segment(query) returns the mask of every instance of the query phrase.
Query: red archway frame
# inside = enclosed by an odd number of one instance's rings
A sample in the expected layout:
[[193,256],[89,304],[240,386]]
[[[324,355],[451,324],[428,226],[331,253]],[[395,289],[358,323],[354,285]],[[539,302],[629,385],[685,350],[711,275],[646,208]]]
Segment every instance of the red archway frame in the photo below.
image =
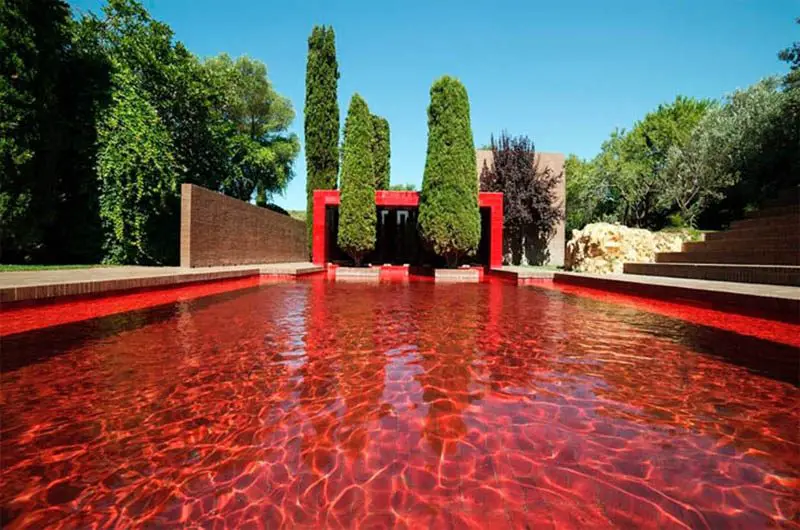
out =
[[[326,246],[326,207],[340,205],[340,192],[336,190],[315,190],[314,194],[313,213],[313,231],[312,260],[314,264],[324,265],[328,254]],[[499,192],[479,192],[479,207],[490,209],[490,239],[489,262],[490,268],[502,267],[503,215],[503,194]],[[394,207],[419,207],[419,193],[411,191],[375,191],[375,206]]]

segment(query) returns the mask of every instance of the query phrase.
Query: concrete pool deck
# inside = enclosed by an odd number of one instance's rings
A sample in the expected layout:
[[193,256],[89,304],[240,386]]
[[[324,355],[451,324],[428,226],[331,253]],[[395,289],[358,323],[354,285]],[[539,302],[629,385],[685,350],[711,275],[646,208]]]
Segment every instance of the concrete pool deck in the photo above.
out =
[[753,316],[765,317],[795,323],[800,322],[800,287],[765,284],[758,284],[624,274],[597,274],[568,272],[530,267],[503,267],[492,272],[521,285],[532,284],[542,280],[551,280],[555,283],[579,286],[642,297],[659,299],[701,306]]
[[114,291],[167,287],[181,284],[237,278],[260,275],[265,276],[280,276],[295,277],[324,271],[324,267],[306,263],[291,263],[261,264],[194,268],[131,266],[4,272],[0,273],[0,303],[4,303],[48,299],[69,296],[90,295]]
[[[605,275],[567,272],[530,267],[503,267],[493,270],[492,274],[522,285],[550,280],[557,284],[568,284],[647,298],[662,299],[795,323],[800,321],[800,287],[619,274]],[[191,283],[257,276],[296,278],[305,275],[325,271],[325,267],[305,262],[192,268],[130,266],[7,272],[0,273],[0,303],[55,299],[61,297],[90,295],[135,289],[161,288]]]

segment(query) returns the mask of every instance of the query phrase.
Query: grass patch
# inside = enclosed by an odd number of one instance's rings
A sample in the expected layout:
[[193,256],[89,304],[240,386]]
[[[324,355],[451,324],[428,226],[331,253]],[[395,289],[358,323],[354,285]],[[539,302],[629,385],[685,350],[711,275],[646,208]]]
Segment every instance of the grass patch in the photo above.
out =
[[81,269],[101,267],[108,267],[114,265],[87,264],[65,265],[39,265],[17,264],[0,264],[0,272],[28,271],[49,270],[76,269]]

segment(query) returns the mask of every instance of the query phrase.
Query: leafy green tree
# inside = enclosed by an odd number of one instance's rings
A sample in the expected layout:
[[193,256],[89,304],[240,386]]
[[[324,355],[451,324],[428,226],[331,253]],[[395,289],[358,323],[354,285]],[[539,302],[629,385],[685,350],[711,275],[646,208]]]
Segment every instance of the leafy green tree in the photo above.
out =
[[415,191],[417,187],[413,184],[394,184],[390,185],[389,190],[396,191]]
[[580,229],[593,221],[603,194],[603,190],[597,186],[594,179],[595,174],[592,162],[580,158],[572,154],[567,157],[565,162],[566,210],[566,226],[567,238],[573,230]]
[[373,121],[366,102],[356,93],[351,100],[345,124],[341,184],[341,202],[339,210],[338,241],[339,247],[353,258],[357,266],[361,263],[363,256],[374,249],[376,240],[376,229],[377,217],[375,203],[375,177],[372,150],[373,132]]
[[617,222],[630,226],[661,229],[674,205],[666,199],[669,177],[665,170],[670,151],[682,148],[689,140],[694,129],[713,105],[712,101],[694,99],[678,96],[673,103],[661,105],[635,124],[630,131],[616,129],[602,145],[600,153],[591,161],[581,162],[576,159],[567,159],[567,220],[568,230],[579,228],[588,223],[598,221]]
[[[33,157],[39,138],[37,114],[36,86],[41,82],[41,72],[35,67],[40,54],[36,40],[37,29],[32,22],[34,8],[44,7],[21,1],[8,1],[0,5],[0,99],[0,173],[3,181],[0,190],[0,222],[2,226],[2,250],[5,260],[17,260],[34,250],[41,237],[31,205],[35,191],[33,187],[34,183],[29,177]],[[51,33],[59,24],[58,17],[53,17],[44,24]]]
[[7,0],[0,3],[0,179],[0,233],[0,246],[5,262],[40,260],[46,258],[47,250],[45,246],[48,231],[55,223],[55,215],[62,199],[59,177],[63,147],[70,139],[61,132],[69,115],[62,97],[67,65],[70,59],[71,22],[68,4],[59,0]]
[[[313,212],[313,191],[319,189],[336,189],[339,166],[339,111],[337,93],[339,74],[336,56],[334,31],[332,27],[315,26],[308,40],[308,53],[306,75],[305,116],[304,120],[305,150],[307,169],[306,189],[307,193],[307,212]],[[308,242],[310,246],[312,239],[313,215],[307,215]]]
[[178,176],[171,137],[155,108],[143,95],[137,84],[136,75],[123,69],[114,74],[116,88],[112,104],[103,117],[99,132],[98,174],[101,188],[101,218],[107,235],[105,241],[106,263],[163,264],[163,257],[169,250],[160,247],[158,238],[163,218],[169,214],[168,202],[174,197],[178,186]]
[[264,207],[266,207],[268,203],[265,190],[262,188],[258,189],[257,189],[255,202],[257,206]]
[[[248,201],[256,191],[266,203],[269,195],[283,190],[292,176],[292,163],[299,151],[298,138],[285,132],[293,117],[292,104],[275,92],[266,76],[266,67],[260,62],[244,58],[233,60],[226,56],[217,57],[202,63],[179,42],[175,42],[170,27],[153,19],[139,3],[133,0],[109,0],[101,19],[90,16],[83,21],[96,28],[98,41],[113,67],[114,108],[103,114],[98,126],[100,131],[98,172],[102,182],[100,203],[105,233],[106,262],[170,264],[177,261],[178,245],[179,183],[194,183]],[[129,172],[144,158],[157,165],[146,172],[134,187]],[[141,135],[140,144],[151,149],[135,151],[118,148],[126,142],[132,142]],[[121,112],[126,116],[126,123],[115,122]],[[133,203],[135,215],[123,214]],[[142,181],[155,189],[141,190]],[[146,134],[139,130],[140,126],[153,128]],[[114,146],[115,153],[108,152],[109,146]],[[165,132],[169,141],[163,142]]]
[[72,20],[67,4],[60,0],[8,0],[0,3],[0,180],[0,246],[3,262],[92,262],[99,259],[100,241],[96,178],[94,174],[96,147],[96,113],[108,99],[109,81],[108,62],[95,42],[94,34]]
[[[784,95],[782,105],[783,109],[772,133],[772,146],[782,155],[777,161],[775,171],[779,177],[776,187],[787,187],[796,186],[800,177],[800,41],[795,41],[790,47],[780,53],[779,57],[790,64],[790,70],[783,80]],[[800,25],[800,16],[795,22]]]
[[388,120],[376,115],[372,115],[374,134],[372,145],[373,162],[375,167],[376,189],[381,190],[389,189],[390,185],[390,133]]
[[71,41],[67,50],[62,56],[61,69],[56,95],[59,111],[48,119],[50,130],[48,144],[57,148],[38,150],[37,155],[53,159],[45,165],[47,172],[55,176],[56,186],[50,194],[56,197],[51,223],[45,233],[44,246],[45,253],[38,258],[41,263],[98,263],[102,258],[102,246],[103,236],[99,214],[99,195],[97,173],[97,125],[100,114],[111,103],[111,63],[96,39],[97,27],[75,20],[70,20]]
[[620,197],[619,213],[623,223],[630,226],[659,228],[665,224],[667,212],[663,207],[663,198],[666,182],[664,170],[669,152],[672,147],[679,148],[686,144],[694,128],[712,105],[711,101],[694,99],[678,96],[673,103],[661,105],[654,111],[649,113],[626,134],[614,135],[604,147],[600,160],[602,170],[607,172],[607,177]]
[[[788,62],[790,66],[790,71],[785,78],[784,82],[787,87],[800,87],[800,41],[796,41],[789,47],[779,52],[779,58],[783,61]],[[795,22],[800,25],[800,17],[798,17]]]
[[[249,60],[229,61],[219,69],[202,63],[175,39],[170,27],[153,19],[136,0],[108,0],[101,15],[88,14],[72,21],[67,4],[59,0],[9,0],[0,2],[0,130],[2,248],[4,261],[81,262],[105,261],[135,263],[173,263],[177,261],[179,196],[178,183],[191,182],[249,200],[255,190],[264,198],[285,188],[299,147],[297,138],[285,132],[294,115],[290,103],[271,88],[263,64]],[[136,174],[139,164],[153,164]]]
[[223,94],[218,109],[231,130],[228,136],[231,170],[220,184],[220,192],[249,202],[255,190],[259,200],[266,204],[273,194],[284,190],[293,176],[293,162],[299,152],[299,141],[296,135],[286,133],[294,118],[294,111],[290,101],[276,92],[267,78],[266,66],[259,61],[245,57],[239,57],[234,61],[226,53],[207,60],[204,64]]
[[791,125],[791,113],[785,112],[789,91],[781,91],[778,78],[767,78],[745,89],[734,92],[702,120],[693,132],[689,142],[682,148],[674,148],[670,155],[667,166],[668,184],[663,200],[665,205],[673,205],[677,207],[685,221],[692,223],[699,221],[706,227],[720,227],[741,216],[747,208],[756,206],[766,197],[792,183],[792,157],[798,157],[797,133]]
[[135,0],[108,0],[101,19],[89,14],[81,22],[95,30],[98,44],[107,57],[112,69],[112,106],[98,118],[98,149],[97,176],[100,181],[100,213],[104,234],[104,262],[166,264],[178,262],[179,184],[190,181],[216,190],[219,179],[229,170],[222,118],[215,112],[214,103],[219,96],[199,61],[179,43],[174,42],[172,32],[168,26],[151,18],[147,11]]
[[431,101],[428,110],[428,146],[419,209],[419,223],[420,235],[438,255],[445,257],[449,266],[455,266],[461,257],[475,252],[480,240],[480,216],[478,204],[478,187],[475,149],[471,127],[469,102],[466,90],[458,80],[445,75],[433,83],[430,91]]
[[223,94],[199,60],[180,43],[175,41],[173,32],[168,25],[152,18],[145,8],[135,0],[108,0],[101,19],[93,21],[94,16],[85,17],[98,28],[98,39],[116,70],[127,69],[136,76],[135,82],[155,110],[171,135],[179,180],[217,189],[218,183],[229,170],[227,136],[223,120],[218,111]]

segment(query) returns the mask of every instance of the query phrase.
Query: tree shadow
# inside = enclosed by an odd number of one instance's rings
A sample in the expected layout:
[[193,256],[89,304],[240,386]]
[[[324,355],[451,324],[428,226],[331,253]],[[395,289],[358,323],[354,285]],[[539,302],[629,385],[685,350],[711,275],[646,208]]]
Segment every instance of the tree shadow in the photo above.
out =
[[549,244],[553,237],[552,235],[548,236],[537,231],[535,227],[530,226],[520,230],[508,230],[504,239],[504,258],[513,265],[527,265],[540,266],[549,263],[551,257],[549,248]]

